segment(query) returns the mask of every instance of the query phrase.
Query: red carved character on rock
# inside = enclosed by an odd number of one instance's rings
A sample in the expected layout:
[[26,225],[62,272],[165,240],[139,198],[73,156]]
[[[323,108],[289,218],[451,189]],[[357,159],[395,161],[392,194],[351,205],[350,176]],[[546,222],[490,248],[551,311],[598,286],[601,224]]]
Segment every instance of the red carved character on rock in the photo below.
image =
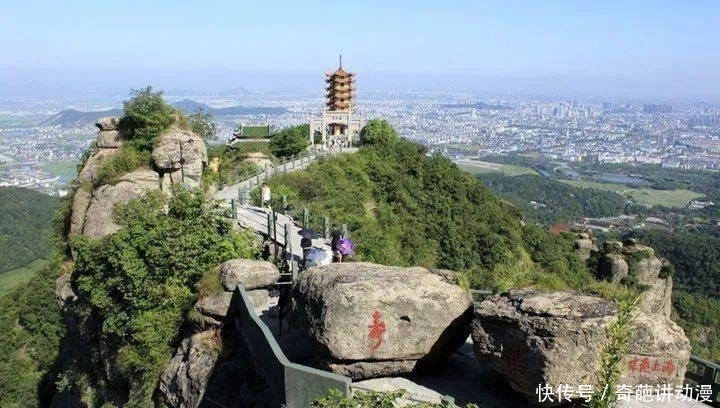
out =
[[386,326],[384,322],[381,321],[381,313],[377,310],[372,314],[373,320],[373,324],[368,326],[370,330],[369,335],[370,338],[376,340],[375,344],[371,345],[371,351],[375,351],[379,348],[383,341],[383,336],[386,330]]

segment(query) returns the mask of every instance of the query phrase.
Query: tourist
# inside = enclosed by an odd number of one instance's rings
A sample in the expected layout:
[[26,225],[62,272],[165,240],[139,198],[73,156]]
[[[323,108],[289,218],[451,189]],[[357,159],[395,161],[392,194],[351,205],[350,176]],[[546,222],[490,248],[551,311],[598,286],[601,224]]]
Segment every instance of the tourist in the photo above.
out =
[[332,224],[331,241],[331,246],[333,254],[333,262],[342,262],[343,256],[339,249],[339,245],[340,241],[344,236],[341,230],[339,229],[337,224]]
[[269,186],[263,183],[262,187],[261,188],[261,206],[269,209],[270,207],[271,192]]
[[303,257],[302,268],[303,270],[307,269],[307,256],[309,252],[312,248],[312,239],[308,237],[303,237],[300,242],[300,245],[302,249],[303,253]]

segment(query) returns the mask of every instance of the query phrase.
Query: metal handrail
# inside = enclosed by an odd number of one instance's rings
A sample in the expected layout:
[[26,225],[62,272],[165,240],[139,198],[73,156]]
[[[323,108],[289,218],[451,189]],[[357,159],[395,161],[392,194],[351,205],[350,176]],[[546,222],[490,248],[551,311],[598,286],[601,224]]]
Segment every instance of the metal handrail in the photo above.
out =
[[712,393],[710,397],[710,402],[705,401],[704,403],[715,407],[720,407],[720,365],[696,356],[691,356],[690,359],[698,369],[698,371],[693,371],[689,369],[686,372],[685,379],[693,381],[699,385],[710,385],[711,387]]

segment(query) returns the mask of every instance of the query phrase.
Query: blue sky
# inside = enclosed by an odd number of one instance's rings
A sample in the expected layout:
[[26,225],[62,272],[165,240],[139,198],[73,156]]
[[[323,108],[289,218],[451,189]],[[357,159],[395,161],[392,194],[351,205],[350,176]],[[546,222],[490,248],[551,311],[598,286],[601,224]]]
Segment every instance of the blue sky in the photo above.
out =
[[342,51],[347,67],[360,74],[366,88],[403,88],[426,89],[461,88],[490,92],[562,93],[575,91],[590,94],[636,93],[663,98],[690,97],[720,100],[720,2],[716,1],[463,1],[442,0],[388,1],[226,1],[108,1],[66,0],[60,1],[2,0],[0,19],[0,73],[6,80],[0,91],[6,94],[31,89],[111,89],[114,81],[119,92],[148,83],[167,88],[220,89],[240,86],[251,89],[307,88],[316,82],[322,72],[335,67],[338,52]]

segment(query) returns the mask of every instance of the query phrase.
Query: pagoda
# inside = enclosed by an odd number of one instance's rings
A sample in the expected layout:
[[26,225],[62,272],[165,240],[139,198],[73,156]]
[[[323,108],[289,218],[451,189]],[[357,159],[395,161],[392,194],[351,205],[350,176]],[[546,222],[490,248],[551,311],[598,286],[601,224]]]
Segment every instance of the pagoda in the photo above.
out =
[[321,135],[322,144],[332,146],[347,146],[358,140],[363,121],[356,113],[354,97],[355,93],[354,80],[355,74],[345,71],[342,66],[342,56],[341,54],[338,69],[331,73],[326,73],[326,103],[321,118],[315,118],[310,121],[310,141],[314,144],[315,135]]

